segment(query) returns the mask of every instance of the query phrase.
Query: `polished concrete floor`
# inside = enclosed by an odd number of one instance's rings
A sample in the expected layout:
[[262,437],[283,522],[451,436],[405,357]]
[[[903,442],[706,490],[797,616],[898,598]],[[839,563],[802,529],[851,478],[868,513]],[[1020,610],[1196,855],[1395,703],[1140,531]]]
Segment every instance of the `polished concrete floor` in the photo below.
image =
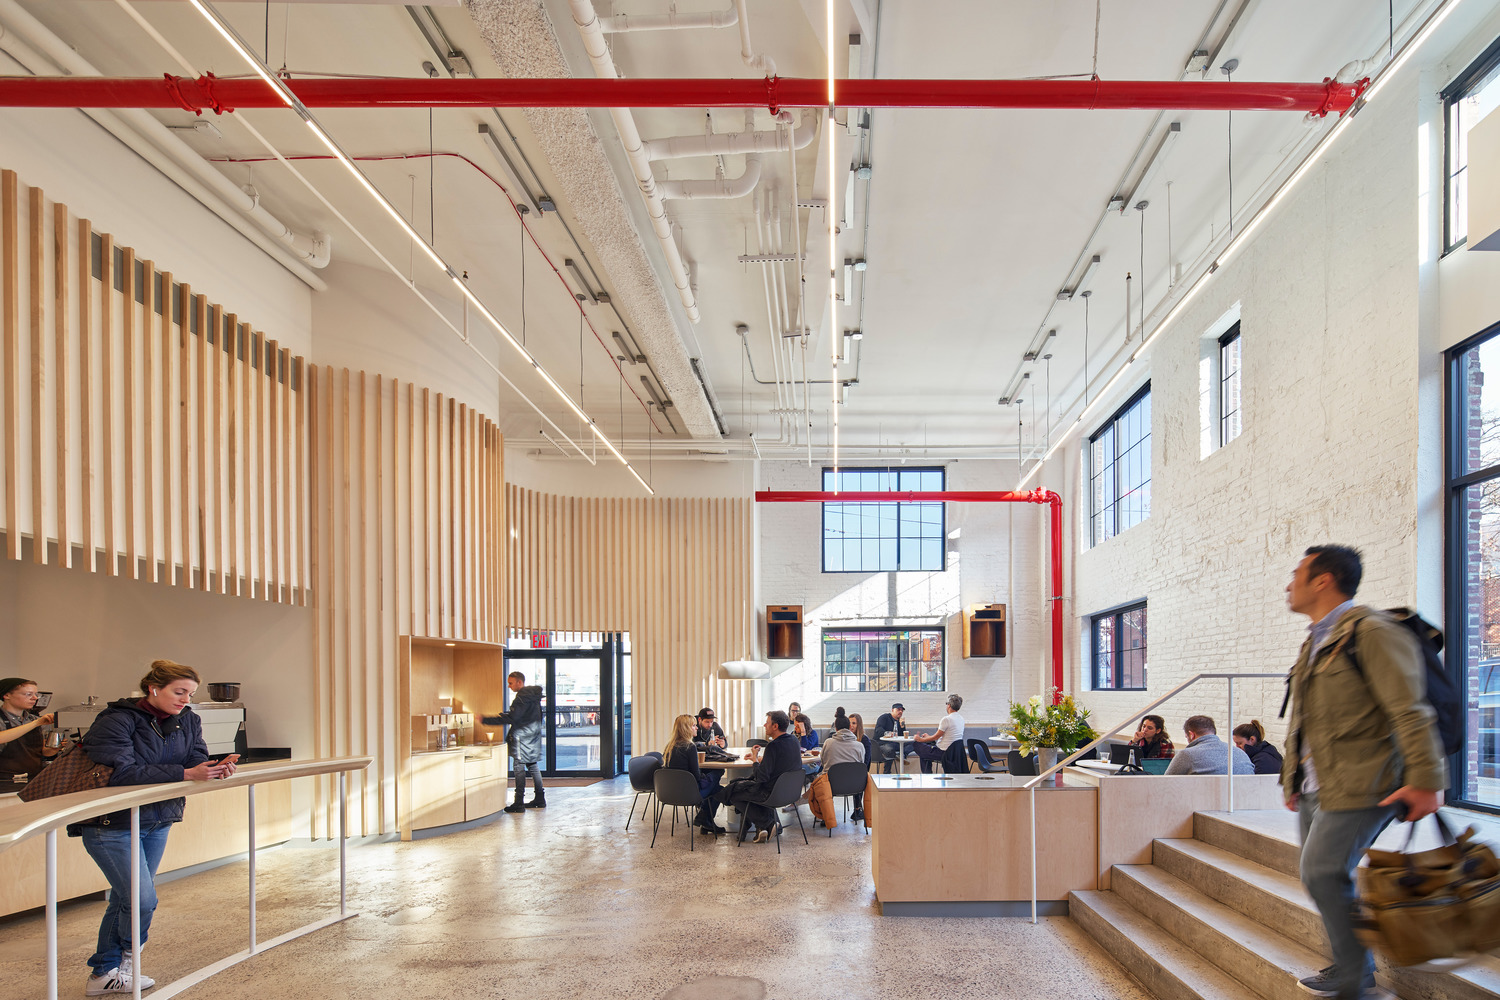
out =
[[[296,1000],[397,995],[403,998],[639,998],[643,1000],[806,1000],[927,996],[1144,1000],[1145,993],[1068,919],[945,919],[880,917],[870,876],[868,836],[850,827],[812,831],[807,846],[794,828],[783,835],[783,848],[700,839],[692,854],[682,825],[673,839],[664,830],[653,851],[649,822],[623,830],[631,793],[622,778],[588,787],[553,789],[546,811],[507,816],[477,829],[423,841],[358,847],[349,853],[352,919],[257,956],[187,991],[184,996],[220,1000]],[[245,865],[239,862],[165,884],[142,968],[163,983],[245,947]],[[263,941],[337,908],[337,852],[328,849],[286,847],[260,855],[259,929]],[[45,997],[43,921],[38,916],[0,923],[0,995]],[[80,996],[103,902],[85,900],[60,911],[61,997]]]

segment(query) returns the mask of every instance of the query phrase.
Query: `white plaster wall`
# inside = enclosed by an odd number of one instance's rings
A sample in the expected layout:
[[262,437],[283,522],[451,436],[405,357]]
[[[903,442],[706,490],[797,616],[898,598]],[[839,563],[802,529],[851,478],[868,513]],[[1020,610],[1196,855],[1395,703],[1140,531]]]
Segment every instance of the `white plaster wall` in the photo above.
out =
[[[823,573],[821,559],[821,505],[814,503],[758,504],[760,642],[764,644],[764,604],[799,604],[804,607],[804,660],[776,660],[762,700],[777,708],[797,700],[817,725],[829,725],[836,705],[861,714],[869,724],[894,701],[905,703],[909,719],[930,724],[942,716],[948,692],[964,696],[963,716],[974,724],[1004,720],[1012,696],[1021,700],[1040,690],[1043,660],[1049,639],[1048,604],[1041,589],[1046,581],[1046,557],[1037,558],[1039,536],[1045,553],[1046,509],[1030,504],[947,504],[948,570],[937,573]],[[821,636],[823,627],[945,626],[946,692],[822,692],[821,687]],[[1008,657],[962,659],[961,610],[965,605],[1008,602]],[[1013,488],[1017,477],[1014,462],[972,462],[946,464],[948,490],[1001,490]],[[761,490],[821,490],[821,465],[786,462],[763,464]],[[1008,596],[1012,543],[1015,550],[1015,600]]]
[[[590,465],[581,459],[565,459],[549,444],[542,442],[552,455],[537,455],[534,443],[510,439],[506,452],[506,481],[530,489],[559,495],[583,497],[643,497],[649,495],[621,464],[601,446],[598,451],[597,465]],[[630,452],[631,461],[659,497],[746,497],[755,490],[755,463],[746,461],[715,462],[702,459],[662,458],[652,461]]]

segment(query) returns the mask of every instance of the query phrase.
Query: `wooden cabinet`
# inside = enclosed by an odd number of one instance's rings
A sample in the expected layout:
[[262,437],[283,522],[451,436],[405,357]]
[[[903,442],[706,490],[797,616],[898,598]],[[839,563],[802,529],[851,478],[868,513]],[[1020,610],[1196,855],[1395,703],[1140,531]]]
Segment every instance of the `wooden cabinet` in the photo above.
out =
[[482,756],[469,756],[465,761],[465,820],[473,820],[494,814],[506,805],[506,753],[504,745],[484,749],[489,752]]
[[411,797],[410,825],[413,830],[464,822],[465,818],[465,760],[461,750],[416,754],[411,759]]
[[767,656],[774,659],[801,659],[803,655],[803,631],[802,606],[778,605],[769,605],[766,609],[767,633]]
[[986,658],[997,658],[1006,656],[1006,604],[975,604],[966,608],[963,613],[962,654],[965,659],[981,657]]

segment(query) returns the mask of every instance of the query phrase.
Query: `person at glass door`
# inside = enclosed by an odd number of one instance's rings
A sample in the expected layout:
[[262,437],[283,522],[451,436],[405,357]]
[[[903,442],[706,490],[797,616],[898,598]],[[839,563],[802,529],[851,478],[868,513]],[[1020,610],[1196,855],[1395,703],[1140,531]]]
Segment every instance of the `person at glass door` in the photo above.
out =
[[[542,688],[537,685],[526,685],[524,673],[517,671],[508,674],[507,685],[513,694],[509,710],[496,715],[480,716],[486,726],[508,726],[507,746],[511,758],[515,785],[514,802],[503,811],[510,813],[522,813],[528,808],[545,809],[546,803],[539,761],[543,742]],[[529,772],[533,782],[534,796],[530,802],[524,801],[526,776]]]
[[698,712],[696,719],[696,726],[693,732],[692,739],[694,743],[717,746],[722,749],[727,746],[724,732],[716,720],[716,714],[711,708],[705,707]]
[[898,702],[893,704],[890,711],[879,716],[876,722],[874,733],[877,740],[876,754],[882,763],[883,773],[891,773],[893,763],[901,757],[901,745],[893,742],[881,741],[880,737],[891,735],[906,736],[906,727],[903,720],[904,712],[904,705]]
[[54,718],[52,714],[38,715],[34,710],[38,695],[37,682],[28,679],[11,677],[0,680],[0,778],[14,778],[21,775],[35,776],[43,766],[42,726],[51,724]]

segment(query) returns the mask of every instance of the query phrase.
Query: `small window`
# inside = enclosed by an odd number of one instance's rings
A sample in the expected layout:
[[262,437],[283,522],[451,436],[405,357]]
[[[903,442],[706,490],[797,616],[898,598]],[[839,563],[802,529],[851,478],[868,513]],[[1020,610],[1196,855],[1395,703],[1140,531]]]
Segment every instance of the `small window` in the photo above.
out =
[[1141,522],[1150,514],[1151,453],[1150,443],[1151,417],[1149,381],[1090,439],[1090,503],[1092,544],[1098,544]]
[[1199,389],[1200,461],[1240,436],[1244,424],[1241,326],[1239,318],[1240,308],[1237,304],[1208,330],[1200,340]]
[[945,689],[944,630],[938,629],[826,629],[822,632],[823,653],[822,691],[829,692],[890,691],[925,691],[940,692]]
[[1220,446],[1227,444],[1239,436],[1242,428],[1241,394],[1241,347],[1240,324],[1236,323],[1229,331],[1219,338],[1219,355]]
[[1094,616],[1090,619],[1091,643],[1093,662],[1093,686],[1095,690],[1144,690],[1146,685],[1147,639],[1147,607],[1145,601]]
[[1445,224],[1444,253],[1455,249],[1467,241],[1467,138],[1470,130],[1500,104],[1500,87],[1495,84],[1500,78],[1500,40],[1497,40],[1443,92],[1445,135]]
[[[826,573],[913,571],[942,572],[946,567],[945,505],[940,502],[889,502],[823,503],[822,571]],[[824,491],[892,492],[897,491],[942,492],[945,488],[944,468],[846,468],[822,470]]]

